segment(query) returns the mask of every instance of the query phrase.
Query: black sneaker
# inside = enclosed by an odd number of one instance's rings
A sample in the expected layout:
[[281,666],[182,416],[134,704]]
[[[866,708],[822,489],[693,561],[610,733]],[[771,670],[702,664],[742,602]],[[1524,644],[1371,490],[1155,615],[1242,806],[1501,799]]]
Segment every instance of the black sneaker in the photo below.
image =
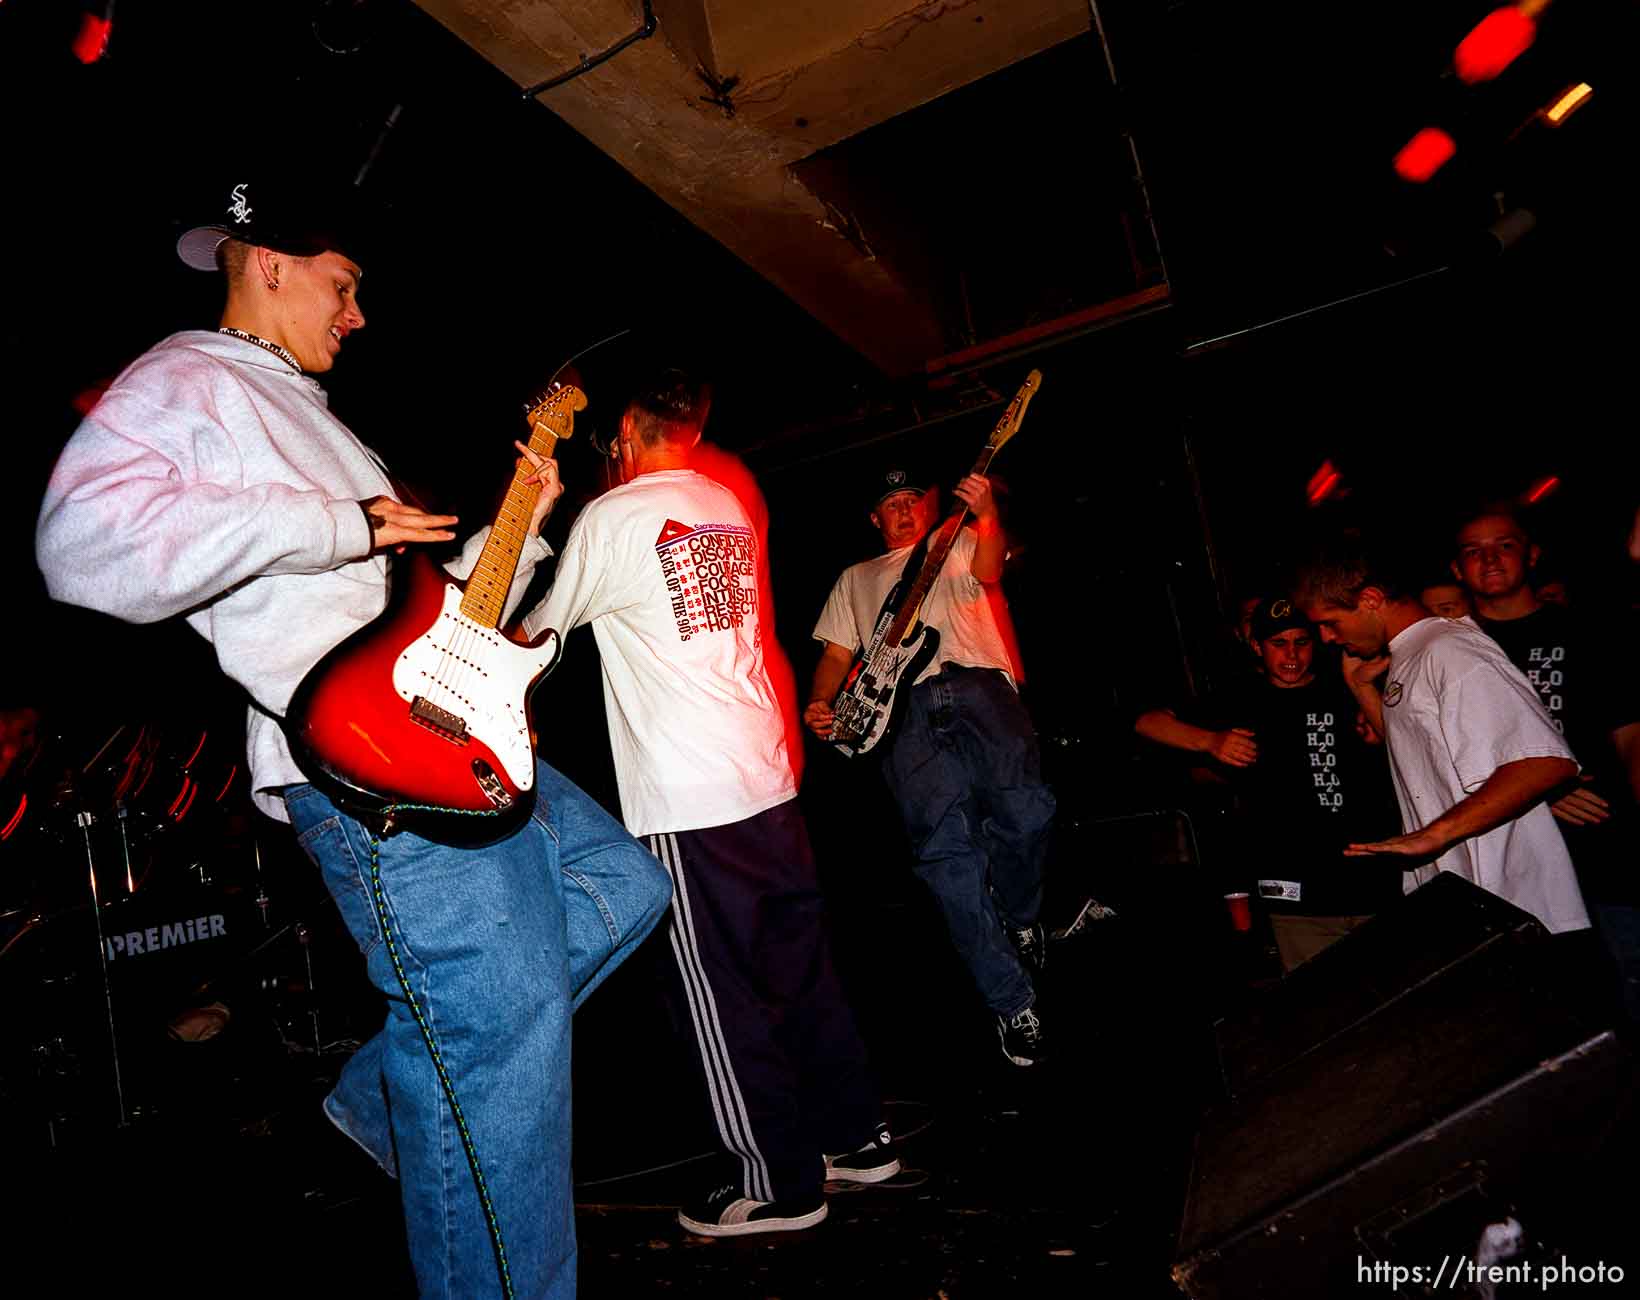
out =
[[881,1182],[899,1173],[901,1168],[887,1124],[883,1122],[878,1125],[871,1140],[853,1152],[837,1156],[823,1156],[826,1180],[868,1184]]
[[1045,966],[1047,951],[1047,936],[1044,928],[1040,923],[1031,926],[1014,928],[1009,931],[1012,940],[1023,963],[1033,972],[1041,972]]
[[1039,1063],[1045,1059],[1044,1036],[1040,1020],[1033,1007],[1028,1007],[1011,1018],[998,1017],[997,1024],[1003,1052],[1009,1061],[1017,1066],[1026,1067]]
[[712,1193],[701,1203],[680,1209],[677,1220],[687,1231],[707,1237],[724,1237],[799,1230],[813,1226],[826,1219],[828,1208],[822,1198],[803,1204],[759,1201],[741,1196],[737,1185],[725,1185]]

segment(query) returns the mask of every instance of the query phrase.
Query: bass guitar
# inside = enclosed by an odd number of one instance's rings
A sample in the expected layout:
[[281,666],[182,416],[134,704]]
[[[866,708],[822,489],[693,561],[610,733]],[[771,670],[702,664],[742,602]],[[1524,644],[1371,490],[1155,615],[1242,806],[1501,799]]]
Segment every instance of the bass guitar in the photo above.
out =
[[[529,696],[560,656],[561,638],[551,628],[526,645],[510,640],[499,627],[540,488],[527,461],[521,461],[472,574],[460,583],[420,551],[410,549],[390,562],[388,604],[381,616],[334,647],[300,682],[283,723],[297,764],[334,803],[385,836],[403,828],[444,843],[477,846],[503,837],[522,825],[533,808],[534,739],[529,710]],[[588,403],[575,385],[557,384],[527,408],[531,449],[545,459],[573,432],[573,415]]]
[[[829,742],[850,758],[871,752],[891,733],[903,711],[907,693],[898,689],[901,682],[913,683],[938,651],[939,631],[919,621],[920,610],[967,517],[969,508],[960,501],[928,544],[926,557],[915,575],[903,574],[883,603],[870,638],[856,654],[832,705],[834,718]],[[1041,384],[1041,373],[1033,369],[1008,405],[970,472],[984,476],[997,452],[1017,431],[1026,409]]]

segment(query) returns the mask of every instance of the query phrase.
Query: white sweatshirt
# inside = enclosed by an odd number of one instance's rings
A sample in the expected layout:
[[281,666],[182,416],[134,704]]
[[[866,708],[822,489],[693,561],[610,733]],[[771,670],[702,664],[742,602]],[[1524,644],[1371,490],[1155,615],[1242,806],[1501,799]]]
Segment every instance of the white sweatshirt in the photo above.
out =
[[[213,331],[184,331],[158,343],[122,373],[74,433],[53,471],[37,526],[37,558],[52,597],[142,624],[180,614],[214,645],[221,668],[252,695],[247,739],[254,798],[264,813],[285,820],[280,788],[306,779],[291,757],[278,721],[302,677],[332,647],[381,612],[387,600],[386,559],[370,555],[371,534],[358,501],[394,492],[380,460],[330,413],[325,389],[255,344]],[[537,539],[525,549],[509,598],[515,604],[547,547]],[[488,534],[485,528],[470,538],[452,573],[469,573]]]

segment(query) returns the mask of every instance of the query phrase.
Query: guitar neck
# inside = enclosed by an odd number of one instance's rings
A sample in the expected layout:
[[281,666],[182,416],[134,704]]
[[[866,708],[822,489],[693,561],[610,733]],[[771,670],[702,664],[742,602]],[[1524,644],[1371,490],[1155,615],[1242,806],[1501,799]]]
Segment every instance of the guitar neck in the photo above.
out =
[[[484,627],[499,627],[523,547],[528,539],[530,520],[540,495],[540,485],[532,480],[534,472],[528,460],[522,460],[514,475],[481,554],[468,579],[460,607],[462,614]],[[531,433],[530,449],[545,460],[554,455],[560,436],[539,422]]]
[[[481,554],[467,580],[460,606],[462,615],[483,627],[498,628],[523,548],[528,538],[530,521],[541,492],[536,482],[530,460],[521,459]],[[525,408],[530,429],[529,447],[541,460],[552,459],[560,442],[572,435],[574,413],[587,407],[586,395],[571,384],[555,384]]]
[[[927,556],[884,639],[884,644],[895,645],[901,641],[937,577],[969,513],[968,505],[959,502],[930,542]],[[974,475],[985,475],[999,447],[988,443],[982,450],[970,473]]]

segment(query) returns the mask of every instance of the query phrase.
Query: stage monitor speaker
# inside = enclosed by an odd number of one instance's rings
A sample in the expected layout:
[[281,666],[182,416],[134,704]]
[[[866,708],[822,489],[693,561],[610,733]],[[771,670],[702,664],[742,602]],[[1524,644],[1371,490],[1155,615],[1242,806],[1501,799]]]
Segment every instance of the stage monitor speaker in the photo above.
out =
[[1527,1208],[1567,1194],[1574,1170],[1597,1150],[1623,1111],[1628,1091],[1629,1058],[1611,1034],[1592,1030],[1564,1009],[1562,951],[1530,916],[1450,875],[1443,875],[1300,968],[1248,1014],[1219,1028],[1232,1097],[1203,1116],[1197,1139],[1173,1278],[1186,1294],[1198,1298],[1327,1297],[1383,1284],[1393,1268],[1427,1267],[1426,1280],[1474,1252],[1481,1230],[1506,1207]]
[[1226,1094],[1235,1097],[1323,1043],[1375,1016],[1392,1013],[1407,995],[1466,964],[1515,967],[1523,947],[1538,947],[1547,934],[1536,918],[1454,874],[1444,872],[1352,934],[1353,942],[1335,943],[1263,993],[1255,1002],[1218,1021],[1214,1030]]

